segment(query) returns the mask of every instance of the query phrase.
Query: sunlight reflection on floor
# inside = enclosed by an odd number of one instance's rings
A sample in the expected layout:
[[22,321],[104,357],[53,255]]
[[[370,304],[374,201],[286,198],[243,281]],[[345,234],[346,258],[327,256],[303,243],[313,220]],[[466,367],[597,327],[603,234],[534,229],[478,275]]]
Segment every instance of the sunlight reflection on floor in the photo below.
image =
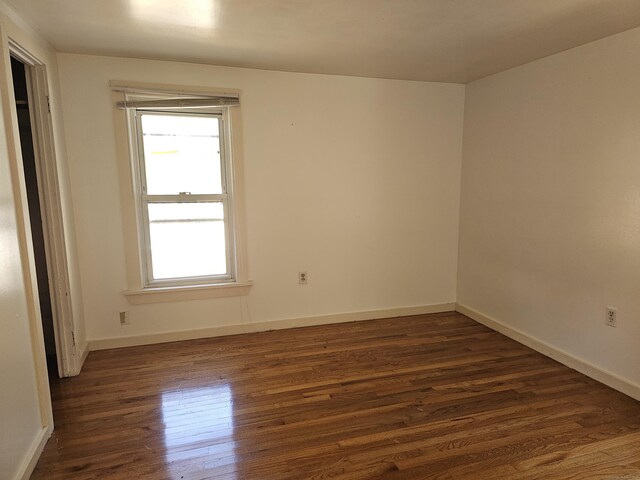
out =
[[[164,426],[165,462],[169,464],[180,461],[183,466],[179,472],[173,472],[173,479],[178,480],[184,478],[185,473],[203,470],[212,466],[231,465],[236,464],[233,415],[233,397],[230,385],[224,385],[186,389],[162,393],[162,419]],[[184,460],[194,460],[184,466]]]

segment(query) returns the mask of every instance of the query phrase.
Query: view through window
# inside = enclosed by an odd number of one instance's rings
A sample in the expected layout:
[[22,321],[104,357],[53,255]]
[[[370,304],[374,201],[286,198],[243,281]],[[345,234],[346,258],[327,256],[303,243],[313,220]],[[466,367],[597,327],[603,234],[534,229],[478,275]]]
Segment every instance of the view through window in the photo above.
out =
[[231,269],[229,225],[229,195],[226,178],[228,163],[224,150],[223,114],[205,113],[159,112],[137,111],[136,119],[141,187],[142,214],[144,218],[145,241],[148,283],[186,280],[192,282],[201,279],[227,279],[231,277]]

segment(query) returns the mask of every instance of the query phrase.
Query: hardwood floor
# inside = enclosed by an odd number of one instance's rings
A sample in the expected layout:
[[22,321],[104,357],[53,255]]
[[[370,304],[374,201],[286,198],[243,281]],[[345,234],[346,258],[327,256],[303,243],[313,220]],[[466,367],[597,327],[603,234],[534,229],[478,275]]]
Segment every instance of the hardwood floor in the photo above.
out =
[[31,478],[77,480],[100,479],[242,480],[329,479],[343,480],[474,479],[640,479],[640,403],[561,365],[457,313],[450,313],[286,330],[96,352],[90,353],[81,376],[52,384],[56,428]]

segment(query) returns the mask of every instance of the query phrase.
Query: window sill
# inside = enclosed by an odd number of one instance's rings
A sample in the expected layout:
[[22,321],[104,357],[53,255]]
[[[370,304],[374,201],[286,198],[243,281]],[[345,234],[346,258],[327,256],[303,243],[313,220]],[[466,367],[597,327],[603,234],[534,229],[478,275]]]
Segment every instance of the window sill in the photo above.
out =
[[169,287],[153,287],[134,290],[128,290],[123,292],[129,303],[134,305],[181,301],[205,299],[247,295],[253,284],[250,280],[245,282],[233,282],[216,284]]

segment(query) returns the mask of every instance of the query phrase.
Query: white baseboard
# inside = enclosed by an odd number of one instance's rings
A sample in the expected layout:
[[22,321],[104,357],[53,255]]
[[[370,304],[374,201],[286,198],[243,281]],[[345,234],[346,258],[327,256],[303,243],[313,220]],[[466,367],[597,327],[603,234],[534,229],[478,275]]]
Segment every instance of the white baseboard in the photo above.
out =
[[486,326],[561,363],[600,382],[635,399],[640,401],[640,386],[630,381],[605,370],[534,337],[464,305],[458,303],[455,307],[457,311]]
[[90,351],[89,344],[89,342],[84,342],[84,344],[81,350],[81,352],[77,366],[77,370],[76,375],[79,375]]
[[88,350],[92,351],[133,346],[153,344],[246,333],[318,325],[407,316],[454,311],[456,304],[452,303],[439,304],[367,311],[296,318],[245,324],[215,327],[193,330],[158,333],[134,336],[106,338],[90,340]]
[[47,427],[43,427],[38,433],[17,472],[14,478],[17,480],[27,480],[29,479],[46,444],[53,430],[53,426],[49,426]]

